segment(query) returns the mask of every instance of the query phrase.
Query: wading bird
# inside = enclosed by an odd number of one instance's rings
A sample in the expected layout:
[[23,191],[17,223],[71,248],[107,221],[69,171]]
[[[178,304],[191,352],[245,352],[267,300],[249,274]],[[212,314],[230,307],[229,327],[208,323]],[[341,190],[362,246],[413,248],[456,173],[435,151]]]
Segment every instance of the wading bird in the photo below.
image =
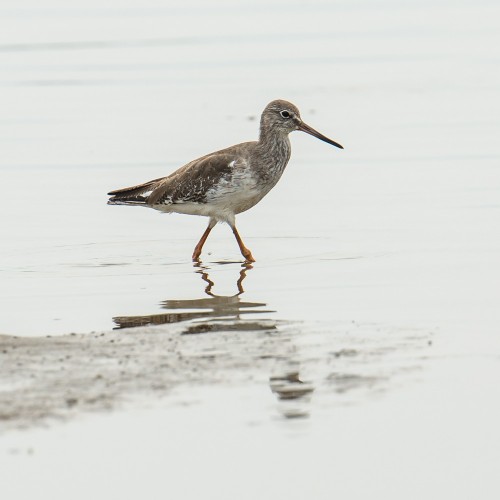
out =
[[210,232],[217,222],[226,222],[231,228],[244,258],[249,262],[255,261],[250,250],[245,246],[236,228],[235,215],[248,210],[260,201],[276,184],[283,173],[291,155],[291,146],[288,136],[290,132],[297,130],[303,131],[323,141],[342,149],[341,145],[323,135],[302,121],[298,108],[291,103],[284,100],[274,100],[266,106],[261,116],[259,140],[238,144],[222,150],[214,152],[192,161],[167,176],[131,187],[110,191],[109,205],[128,205],[149,207],[163,212],[207,216],[209,220],[208,226],[194,250],[192,257],[194,261],[199,260],[203,246]]

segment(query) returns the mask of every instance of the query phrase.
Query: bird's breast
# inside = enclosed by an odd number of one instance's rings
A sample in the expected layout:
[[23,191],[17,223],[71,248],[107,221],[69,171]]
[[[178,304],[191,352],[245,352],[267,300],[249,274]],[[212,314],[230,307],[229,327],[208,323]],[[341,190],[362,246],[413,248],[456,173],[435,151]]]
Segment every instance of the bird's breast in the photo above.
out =
[[228,164],[229,168],[206,190],[204,204],[209,205],[215,214],[228,213],[237,214],[246,211],[258,203],[276,184],[284,171],[290,157],[290,144],[288,139],[280,144],[274,144],[272,148],[265,148],[253,150],[253,154],[243,157],[236,158]]
[[230,175],[223,177],[210,189],[206,192],[206,202],[213,205],[222,206],[235,213],[238,213],[248,209],[260,200],[262,196],[262,185],[259,184],[259,180],[249,167],[244,169],[235,169]]

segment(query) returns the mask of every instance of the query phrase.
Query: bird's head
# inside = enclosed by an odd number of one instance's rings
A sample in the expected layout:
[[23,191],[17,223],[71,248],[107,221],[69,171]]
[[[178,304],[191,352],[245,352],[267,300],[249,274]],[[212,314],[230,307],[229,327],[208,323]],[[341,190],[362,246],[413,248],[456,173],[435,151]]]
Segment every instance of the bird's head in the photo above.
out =
[[262,114],[261,119],[261,139],[263,134],[270,134],[274,133],[287,134],[296,130],[301,130],[323,141],[342,149],[344,148],[338,143],[328,138],[311,127],[302,121],[298,108],[290,102],[283,100],[274,100],[267,105]]

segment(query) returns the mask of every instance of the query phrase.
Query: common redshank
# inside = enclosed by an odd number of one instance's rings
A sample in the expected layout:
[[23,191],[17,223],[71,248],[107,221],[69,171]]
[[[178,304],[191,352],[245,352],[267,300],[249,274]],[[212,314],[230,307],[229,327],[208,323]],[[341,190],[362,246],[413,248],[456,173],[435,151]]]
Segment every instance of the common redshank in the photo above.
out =
[[222,150],[214,152],[192,161],[167,176],[138,185],[112,191],[108,204],[115,205],[128,205],[149,207],[163,212],[207,216],[209,220],[208,226],[195,248],[192,257],[193,261],[199,261],[203,246],[216,222],[226,222],[230,226],[243,256],[249,262],[255,261],[251,252],[244,244],[236,228],[235,215],[244,212],[258,203],[276,184],[283,173],[291,155],[291,146],[288,136],[291,131],[301,130],[323,141],[342,149],[341,145],[323,135],[302,121],[298,107],[284,100],[274,100],[266,106],[261,116],[259,140],[238,144]]

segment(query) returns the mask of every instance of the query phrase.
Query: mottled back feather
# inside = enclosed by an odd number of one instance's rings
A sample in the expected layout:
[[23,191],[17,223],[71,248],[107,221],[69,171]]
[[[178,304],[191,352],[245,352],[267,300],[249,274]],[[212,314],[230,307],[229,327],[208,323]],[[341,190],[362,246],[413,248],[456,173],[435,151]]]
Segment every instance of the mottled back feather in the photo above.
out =
[[111,205],[117,203],[145,204],[151,206],[161,204],[173,204],[190,202],[205,203],[207,192],[223,178],[230,175],[235,166],[242,163],[249,152],[249,146],[257,142],[249,142],[236,145],[204,156],[192,161],[165,177],[160,178],[138,185],[112,191],[108,194],[112,196],[110,200]]

